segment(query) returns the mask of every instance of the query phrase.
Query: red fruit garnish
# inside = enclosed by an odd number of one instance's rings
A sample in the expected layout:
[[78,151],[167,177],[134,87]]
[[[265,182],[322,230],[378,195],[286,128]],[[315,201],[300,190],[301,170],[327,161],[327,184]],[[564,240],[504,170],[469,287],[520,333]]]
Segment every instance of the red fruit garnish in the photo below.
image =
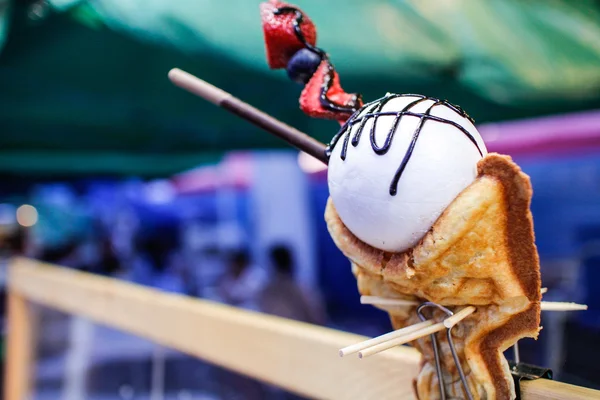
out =
[[300,106],[303,112],[310,116],[315,118],[334,119],[342,123],[354,113],[354,112],[363,105],[362,99],[360,95],[347,93],[341,87],[338,74],[328,60],[324,59],[302,92],[300,99]]
[[[306,47],[295,32],[294,24],[297,17],[296,10],[302,13],[302,20],[299,25],[304,40],[311,46],[315,46],[316,42],[316,30],[312,21],[298,8],[282,2],[276,1],[267,2],[261,3],[260,7],[262,23],[265,41],[267,59],[269,67],[273,69],[285,68],[291,57],[300,49]],[[281,10],[279,14],[276,14],[277,10]]]

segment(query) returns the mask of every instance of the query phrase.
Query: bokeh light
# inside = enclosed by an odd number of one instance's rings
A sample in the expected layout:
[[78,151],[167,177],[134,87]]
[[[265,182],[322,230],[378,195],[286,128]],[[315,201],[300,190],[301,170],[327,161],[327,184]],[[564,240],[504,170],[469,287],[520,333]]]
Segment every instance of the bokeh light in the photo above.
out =
[[21,226],[26,227],[30,227],[36,224],[38,220],[38,213],[35,207],[27,204],[23,204],[17,209],[16,214],[17,221]]

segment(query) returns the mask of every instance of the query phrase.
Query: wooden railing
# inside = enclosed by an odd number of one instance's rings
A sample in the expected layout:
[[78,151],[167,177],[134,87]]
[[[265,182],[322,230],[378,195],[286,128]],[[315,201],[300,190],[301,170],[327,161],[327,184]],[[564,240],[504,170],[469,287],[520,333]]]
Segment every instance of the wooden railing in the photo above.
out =
[[[30,303],[35,303],[94,321],[138,336],[298,394],[320,399],[413,399],[412,381],[417,372],[420,356],[413,348],[398,347],[367,359],[348,358],[340,359],[338,353],[339,348],[366,339],[361,336],[239,309],[216,303],[163,292],[140,286],[18,257],[9,265],[8,294],[8,336],[5,394],[5,400],[26,400],[32,389],[32,355],[38,329]],[[542,379],[521,383],[522,399],[600,399],[600,392],[593,390],[549,380]]]

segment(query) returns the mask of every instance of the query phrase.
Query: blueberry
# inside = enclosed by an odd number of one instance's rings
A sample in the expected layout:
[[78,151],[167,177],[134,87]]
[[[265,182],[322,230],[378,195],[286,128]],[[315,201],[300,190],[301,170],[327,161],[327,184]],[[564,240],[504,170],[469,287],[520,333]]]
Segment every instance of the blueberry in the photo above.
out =
[[318,67],[322,59],[320,54],[307,48],[303,48],[294,54],[287,64],[287,72],[289,77],[294,81],[300,83],[307,83]]

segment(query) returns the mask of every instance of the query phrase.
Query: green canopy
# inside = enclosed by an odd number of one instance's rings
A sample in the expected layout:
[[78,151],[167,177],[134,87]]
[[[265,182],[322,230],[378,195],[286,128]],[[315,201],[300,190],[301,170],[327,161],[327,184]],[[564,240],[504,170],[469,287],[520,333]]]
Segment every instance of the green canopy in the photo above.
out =
[[[116,0],[59,0],[28,2],[0,0],[0,173],[62,174],[99,173],[153,176],[169,174],[217,159],[224,150],[281,147],[285,144],[225,112],[172,86],[165,75],[173,67],[183,68],[326,142],[339,126],[334,122],[308,119],[297,107],[301,87],[288,80],[284,71],[269,71],[265,61],[258,1]],[[520,0],[408,0],[402,1],[298,0],[297,4],[312,18],[318,29],[318,45],[329,52],[347,91],[361,92],[368,101],[389,92],[412,92],[445,98],[465,108],[479,123],[600,107],[600,2],[589,0],[524,1]]]

